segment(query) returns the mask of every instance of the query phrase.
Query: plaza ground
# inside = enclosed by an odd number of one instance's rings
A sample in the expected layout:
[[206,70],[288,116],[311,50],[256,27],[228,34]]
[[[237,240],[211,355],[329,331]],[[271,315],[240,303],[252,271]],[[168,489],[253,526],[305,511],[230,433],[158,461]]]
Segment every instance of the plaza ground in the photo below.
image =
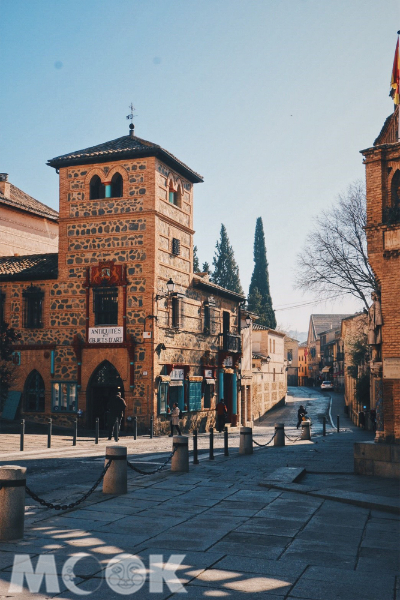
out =
[[[399,484],[396,480],[362,477],[353,474],[353,442],[372,439],[372,434],[356,428],[344,414],[342,397],[304,388],[291,388],[285,407],[269,413],[254,426],[254,439],[260,444],[268,442],[273,434],[275,422],[284,422],[288,438],[285,447],[255,447],[254,455],[238,456],[239,431],[230,433],[230,457],[223,457],[222,436],[215,436],[215,461],[208,460],[208,435],[199,436],[200,465],[191,465],[189,474],[175,474],[166,469],[155,475],[142,476],[128,470],[128,494],[121,496],[104,496],[100,489],[76,509],[60,512],[40,507],[27,497],[25,537],[23,541],[0,544],[0,597],[40,599],[56,596],[47,593],[43,582],[39,593],[12,594],[8,590],[14,554],[30,554],[34,566],[38,554],[53,554],[60,574],[65,560],[76,552],[87,552],[91,558],[77,563],[75,584],[98,600],[122,597],[110,589],[103,577],[108,560],[122,552],[139,556],[148,567],[150,554],[162,554],[166,563],[171,554],[184,554],[185,558],[176,572],[188,593],[186,598],[256,598],[318,600],[399,600]],[[0,436],[0,464],[20,464],[28,467],[27,483],[35,492],[53,502],[71,502],[89,489],[102,470],[107,440],[96,446],[91,438],[80,439],[74,448],[70,436],[58,436],[51,449],[47,450],[45,434],[26,440],[26,451],[20,454],[18,435],[6,432]],[[131,438],[121,438],[119,444],[128,446],[129,460],[143,469],[153,469],[167,458],[171,449],[171,439],[143,437],[135,441]],[[312,441],[298,441],[299,433],[295,428],[297,408],[304,403],[313,422]],[[147,581],[137,595],[139,599],[154,598],[164,599],[179,597],[165,586],[162,593],[150,593]],[[78,598],[59,579],[60,589],[59,598]],[[293,483],[289,474],[306,469],[300,480]],[[322,436],[322,417],[328,420],[327,437]],[[335,429],[337,413],[340,417],[340,434]]]

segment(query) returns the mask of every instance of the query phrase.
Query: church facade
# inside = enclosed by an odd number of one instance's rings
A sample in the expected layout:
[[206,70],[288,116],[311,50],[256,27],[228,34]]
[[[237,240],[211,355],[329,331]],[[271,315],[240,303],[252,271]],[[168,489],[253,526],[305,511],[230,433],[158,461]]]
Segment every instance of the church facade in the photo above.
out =
[[156,430],[166,430],[169,425],[168,414],[175,400],[184,414],[184,423],[190,428],[200,428],[212,423],[218,398],[224,398],[227,404],[230,423],[235,426],[240,420],[241,307],[245,297],[210,283],[206,274],[193,274],[193,187],[203,178],[160,146],[136,137],[131,126],[130,134],[109,142],[54,158],[47,163],[59,173],[59,252],[0,258],[0,280],[1,318],[22,335],[15,349],[16,362],[12,394],[16,414],[32,420],[44,420],[50,416],[56,424],[67,425],[80,414],[87,428],[93,428],[97,418],[102,429],[106,427],[108,399],[120,390],[127,402],[126,417],[137,417],[140,425],[147,428],[153,415]]

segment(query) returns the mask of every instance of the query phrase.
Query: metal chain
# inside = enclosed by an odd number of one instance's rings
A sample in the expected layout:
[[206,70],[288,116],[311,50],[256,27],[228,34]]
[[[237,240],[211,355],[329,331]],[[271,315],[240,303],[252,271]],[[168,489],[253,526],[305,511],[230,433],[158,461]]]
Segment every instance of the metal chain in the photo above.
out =
[[177,447],[176,446],[164,463],[159,466],[158,468],[153,471],[144,471],[136,467],[131,463],[128,460],[127,463],[128,467],[132,470],[142,475],[150,475],[155,474],[163,469],[173,457],[177,449]]
[[264,444],[260,444],[253,438],[252,440],[256,445],[260,447],[264,447],[270,444],[275,437],[277,432],[275,431],[273,435],[270,440],[266,443]]
[[105,465],[101,474],[89,491],[76,501],[67,505],[55,504],[46,501],[38,496],[26,485],[26,492],[32,499],[36,501],[41,505],[51,509],[60,510],[64,510],[71,509],[80,504],[88,498],[95,490],[101,482],[110,466],[112,462],[111,458],[106,465]]
[[301,436],[297,437],[293,437],[289,436],[285,433],[285,437],[290,441],[299,441],[301,440]]

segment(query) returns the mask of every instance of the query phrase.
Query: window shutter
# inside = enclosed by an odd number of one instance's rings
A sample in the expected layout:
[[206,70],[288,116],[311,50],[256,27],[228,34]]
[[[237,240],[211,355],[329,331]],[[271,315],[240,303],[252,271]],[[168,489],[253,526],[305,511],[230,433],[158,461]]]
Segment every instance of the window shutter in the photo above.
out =
[[180,240],[176,238],[173,238],[172,241],[172,254],[177,255],[177,256],[180,255]]
[[197,411],[201,410],[202,386],[202,382],[189,382],[189,411]]

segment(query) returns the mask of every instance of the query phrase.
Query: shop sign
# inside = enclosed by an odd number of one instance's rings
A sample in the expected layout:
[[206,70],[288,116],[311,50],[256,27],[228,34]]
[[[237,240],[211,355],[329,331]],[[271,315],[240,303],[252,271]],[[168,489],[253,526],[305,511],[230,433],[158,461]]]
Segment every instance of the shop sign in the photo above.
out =
[[170,375],[172,381],[173,380],[183,380],[184,378],[184,369],[173,369]]
[[400,379],[400,357],[395,357],[391,358],[383,358],[383,379]]
[[89,337],[88,341],[93,344],[100,343],[123,343],[123,327],[93,327],[89,329]]
[[212,369],[205,369],[204,372],[204,377],[207,379],[212,379],[213,377],[213,373]]
[[227,356],[224,361],[223,364],[225,367],[232,367],[233,365],[233,357],[231,356]]

